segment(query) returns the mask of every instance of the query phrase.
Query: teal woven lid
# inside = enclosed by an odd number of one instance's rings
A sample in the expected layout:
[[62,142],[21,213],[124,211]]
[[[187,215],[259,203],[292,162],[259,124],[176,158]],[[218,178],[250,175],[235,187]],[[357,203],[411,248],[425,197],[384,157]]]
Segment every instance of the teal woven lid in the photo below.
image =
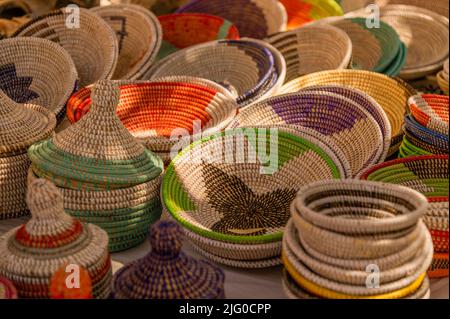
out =
[[114,189],[128,187],[150,181],[158,177],[164,168],[161,159],[149,151],[134,138],[123,125],[116,115],[116,106],[118,105],[120,92],[119,88],[113,81],[99,81],[93,89],[91,111],[79,121],[54,137],[30,147],[28,152],[31,160],[34,173],[40,177],[44,177],[53,181],[57,186],[74,189]]

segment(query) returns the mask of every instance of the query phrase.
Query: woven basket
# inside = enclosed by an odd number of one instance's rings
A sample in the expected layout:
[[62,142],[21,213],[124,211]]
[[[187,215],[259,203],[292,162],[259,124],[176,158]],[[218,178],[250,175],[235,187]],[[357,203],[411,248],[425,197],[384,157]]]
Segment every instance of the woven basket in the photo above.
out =
[[105,20],[116,33],[118,43],[119,55],[112,79],[138,79],[147,72],[157,55],[161,46],[162,36],[162,29],[158,20],[154,14],[141,6],[128,4],[122,4],[102,7],[96,7],[90,10],[97,14]]
[[181,49],[191,46],[215,40],[227,39],[232,40],[238,40],[240,36],[237,27],[229,21],[218,16],[196,13],[186,13],[182,14],[174,14],[159,16],[158,18],[163,30],[163,41],[159,52],[157,58],[159,60]]
[[448,135],[449,129],[449,96],[433,95],[423,94],[411,97],[408,101],[409,107],[412,115],[421,125],[438,132]]
[[284,81],[286,70],[284,60],[279,52],[271,46],[261,41],[248,39],[244,40],[225,40],[213,41],[187,48],[179,51],[158,62],[149,73],[150,79],[176,75],[199,77],[211,80],[224,86],[236,95],[239,106],[244,106],[275,93]]
[[[238,129],[230,130],[226,133],[216,134],[193,144],[191,148],[185,150],[172,161],[163,179],[162,192],[163,203],[172,217],[189,230],[203,237],[219,241],[237,244],[258,244],[280,242],[283,229],[289,217],[289,205],[299,187],[311,180],[325,179],[342,177],[345,173],[339,163],[334,163],[331,157],[313,143],[311,138],[291,129],[281,128],[271,130],[260,127],[259,130],[253,129],[242,130]],[[252,145],[278,146],[278,161],[271,163],[279,168],[265,169],[273,175],[259,174],[265,171],[260,159],[252,160],[255,150]],[[261,206],[261,211],[255,216],[255,205]],[[213,149],[223,144],[228,146],[219,151]],[[245,161],[238,159],[245,154],[250,155]],[[251,210],[253,219],[247,219],[247,213]],[[310,169],[310,160],[314,160],[314,170]],[[234,162],[234,155],[239,162]],[[202,159],[207,161],[202,164]]]
[[[31,103],[43,106],[54,112],[58,119],[62,121],[65,111],[65,104],[76,87],[77,79],[77,73],[72,60],[68,53],[58,45],[47,40],[34,38],[16,38],[14,39],[5,39],[0,42],[0,90],[4,92],[17,103]],[[39,61],[39,63],[29,63],[30,60],[35,61]]]
[[288,18],[287,27],[288,30],[292,30],[297,28],[309,22],[320,19],[332,16],[339,16],[343,15],[342,9],[339,5],[335,0],[280,0],[280,1],[286,9]]
[[[375,3],[380,6],[392,5],[399,4],[415,6],[429,10],[444,16],[448,18],[449,16],[449,5],[448,1],[444,0],[376,0]],[[355,0],[349,0],[353,2]]]
[[433,258],[433,262],[428,272],[428,276],[431,278],[441,278],[448,277],[449,275],[449,256],[448,252],[446,253],[439,253],[435,254]]
[[14,299],[18,299],[17,292],[17,291],[13,284],[7,279],[3,277],[0,277],[0,300]]
[[178,13],[204,13],[219,16],[233,23],[238,29],[241,36],[258,39],[262,39],[271,34],[286,30],[287,16],[284,6],[275,0],[229,0],[225,2],[221,0],[193,0],[176,11]]
[[66,49],[72,58],[78,72],[80,83],[82,87],[93,83],[102,79],[110,79],[113,75],[118,59],[118,43],[114,32],[104,20],[96,14],[86,9],[80,8],[80,16],[79,27],[75,24],[67,27],[66,22],[71,21],[73,14],[69,9],[63,9],[54,11],[31,20],[14,33],[13,37],[36,37],[48,39],[59,44]]
[[378,162],[383,151],[383,145],[381,129],[369,112],[359,105],[341,95],[320,91],[306,91],[279,96],[268,99],[242,110],[229,126],[231,127],[279,124],[298,125],[310,128],[329,137],[341,150],[349,162],[352,176],[356,175],[363,169]]
[[380,74],[368,71],[346,70],[336,70],[334,71],[327,71],[314,73],[291,81],[283,86],[279,92],[281,94],[295,92],[303,88],[316,85],[333,84],[348,86],[352,88],[361,90],[376,100],[381,106],[385,112],[391,124],[392,135],[391,144],[391,148],[388,155],[395,153],[398,149],[402,140],[402,127],[406,110],[407,101],[410,96],[417,94],[415,90],[403,81]]
[[[352,54],[352,44],[350,39],[345,33],[334,27],[325,25],[312,26],[305,27],[290,31],[275,34],[265,40],[281,52],[285,59],[287,67],[287,71],[286,82],[303,75],[319,71],[337,69],[345,69],[349,65]],[[329,47],[333,47],[333,51],[328,50]]]
[[[94,298],[106,298],[110,295],[111,274],[111,260],[107,249],[108,237],[104,231],[93,225],[83,224],[65,213],[63,207],[63,198],[56,188],[51,182],[40,179],[28,185],[27,196],[27,202],[33,217],[25,224],[8,232],[0,238],[0,274],[13,282],[20,298],[50,298],[49,284],[54,272],[64,265],[75,264],[87,270],[92,282],[92,293]],[[29,273],[32,268],[34,273]]]
[[442,71],[440,71],[437,75],[437,81],[439,86],[444,93],[444,94],[449,95],[449,83],[448,79],[445,78],[445,73]]
[[405,117],[405,129],[408,134],[436,148],[444,151],[448,154],[448,147],[449,139],[448,134],[444,135],[435,131],[431,130],[426,127],[421,125],[410,115]]

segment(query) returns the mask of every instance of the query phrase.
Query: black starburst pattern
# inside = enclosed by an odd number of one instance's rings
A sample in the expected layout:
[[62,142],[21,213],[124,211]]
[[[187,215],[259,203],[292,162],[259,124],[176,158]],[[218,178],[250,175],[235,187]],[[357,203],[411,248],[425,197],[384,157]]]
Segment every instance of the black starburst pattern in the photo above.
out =
[[30,89],[29,88],[33,80],[33,77],[22,77],[17,75],[16,68],[14,64],[11,63],[0,66],[0,89],[6,93],[11,99],[18,103],[26,103],[30,101],[39,97],[40,95]]

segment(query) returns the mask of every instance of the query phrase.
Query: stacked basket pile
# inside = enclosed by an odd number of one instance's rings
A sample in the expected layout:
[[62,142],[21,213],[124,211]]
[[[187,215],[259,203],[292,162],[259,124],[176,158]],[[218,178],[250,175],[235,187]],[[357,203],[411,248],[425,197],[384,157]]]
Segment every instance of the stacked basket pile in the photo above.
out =
[[52,180],[64,195],[64,207],[68,213],[82,221],[95,224],[108,231],[110,251],[120,251],[137,245],[144,240],[148,232],[149,225],[160,217],[161,210],[159,196],[160,175],[163,169],[162,161],[138,142],[123,125],[115,114],[120,92],[117,86],[107,81],[101,81],[94,87],[91,111],[78,122],[50,139],[33,145],[28,151],[32,164],[29,177],[32,181],[36,176]]
[[236,129],[213,135],[195,143],[181,152],[170,164],[163,179],[162,196],[164,207],[168,216],[182,225],[186,236],[201,254],[214,261],[234,267],[251,268],[263,268],[280,264],[281,242],[284,228],[289,217],[289,205],[300,187],[312,181],[337,178],[345,178],[349,176],[348,163],[343,163],[336,153],[335,145],[322,135],[307,129],[257,127],[257,128]]
[[34,143],[47,138],[52,134],[56,124],[56,119],[54,113],[41,106],[29,104],[22,105],[17,103],[12,100],[0,89],[0,219],[13,218],[27,214],[27,208],[25,202],[25,193],[27,174],[30,163],[27,153],[27,148]]
[[187,256],[181,251],[183,238],[181,228],[176,223],[169,221],[161,221],[152,226],[149,238],[152,250],[146,256],[123,267],[114,275],[113,291],[115,299],[225,299],[224,283],[225,275],[221,269],[205,261],[201,261]]
[[431,237],[421,218],[426,212],[428,205],[426,198],[421,194],[406,187],[366,181],[347,180],[345,181],[324,181],[308,185],[300,191],[291,206],[292,219],[289,223],[283,241],[283,261],[286,268],[284,279],[284,287],[289,296],[295,298],[357,299],[361,298],[374,299],[429,298],[429,282],[426,276],[426,272],[433,258],[433,247]]
[[440,87],[443,92],[447,95],[449,94],[449,60],[448,58],[444,64],[444,67],[442,71],[440,71],[437,75],[437,80]]
[[226,40],[212,41],[183,49],[169,56],[155,64],[149,73],[151,79],[155,79],[168,76],[187,76],[204,78],[220,84],[234,93],[240,108],[276,93],[284,82],[286,71],[285,60],[279,51],[267,43],[260,40],[246,39],[244,40]]
[[411,157],[392,161],[380,164],[369,169],[362,175],[362,179],[365,179],[403,185],[414,189],[422,193],[427,197],[430,204],[427,213],[423,219],[432,235],[435,253],[432,265],[429,270],[429,277],[447,277],[449,268],[448,257],[449,248],[448,244],[449,236],[449,202],[448,155],[431,155],[427,156]]
[[[179,139],[173,139],[173,134],[181,133],[190,137],[187,145],[194,140],[194,136],[207,135],[221,130],[226,127],[236,114],[237,104],[233,95],[225,88],[211,81],[199,78],[181,77],[170,77],[168,78],[160,78],[152,82],[144,82],[122,81],[120,88],[121,92],[117,112],[118,117],[133,136],[145,143],[150,150],[160,156],[166,163],[170,162],[172,150],[176,156],[178,149],[172,149]],[[89,111],[91,104],[91,89],[87,87],[74,94],[69,101],[67,107],[67,117],[72,123],[76,122]]]
[[119,55],[112,79],[140,79],[149,69],[160,49],[162,38],[162,28],[157,18],[153,13],[139,5],[124,4],[101,7],[96,7],[90,10],[103,18],[116,33],[118,44]]
[[399,157],[403,157],[436,154],[449,154],[449,97],[444,95],[420,94],[411,97],[408,101],[409,107],[411,113],[405,117],[405,135],[399,153]]
[[94,298],[106,298],[110,296],[112,274],[110,257],[108,251],[108,236],[104,231],[93,225],[84,224],[66,214],[63,207],[63,199],[57,188],[49,181],[39,179],[29,184],[27,192],[27,203],[32,215],[31,219],[25,224],[8,232],[0,238],[0,276],[4,276],[14,283],[20,298],[50,298],[50,282],[53,275],[60,267],[74,265],[86,269],[91,279]]
[[[343,32],[337,28],[325,25],[304,27],[294,30],[276,34],[270,37],[265,40],[279,50],[285,59],[287,72],[285,81],[289,81],[306,74],[320,71],[336,69],[344,69],[348,67],[351,61],[352,55],[352,43],[349,37]],[[333,47],[333,50],[328,50],[329,47]]]

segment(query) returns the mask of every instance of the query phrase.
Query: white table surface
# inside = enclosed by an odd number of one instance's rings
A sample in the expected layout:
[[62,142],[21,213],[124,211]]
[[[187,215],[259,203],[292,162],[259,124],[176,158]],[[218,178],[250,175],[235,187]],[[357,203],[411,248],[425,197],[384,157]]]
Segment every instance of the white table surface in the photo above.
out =
[[[225,271],[226,277],[225,290],[226,288],[226,296],[231,299],[281,299],[286,298],[283,292],[281,284],[281,273],[282,267],[277,267],[259,270],[245,270],[218,265]],[[114,270],[117,270],[122,265],[128,263],[145,255],[150,249],[149,243],[146,241],[139,246],[126,251],[112,254]],[[448,278],[431,280],[431,298],[436,299],[449,299],[449,282]],[[26,221],[26,217],[20,219],[4,220],[0,222],[0,235],[13,228],[18,226]],[[182,248],[186,253],[197,258],[201,258],[188,243]]]

